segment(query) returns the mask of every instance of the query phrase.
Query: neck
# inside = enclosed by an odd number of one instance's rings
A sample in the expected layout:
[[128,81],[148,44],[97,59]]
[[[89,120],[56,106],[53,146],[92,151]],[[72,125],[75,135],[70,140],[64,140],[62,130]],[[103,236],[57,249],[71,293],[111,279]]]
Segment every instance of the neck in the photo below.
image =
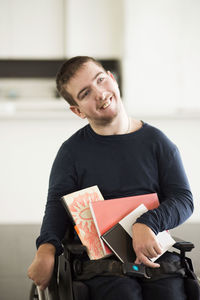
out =
[[132,124],[131,118],[129,118],[127,114],[124,109],[123,109],[119,115],[118,115],[110,121],[108,121],[103,124],[90,123],[90,124],[92,128],[97,134],[104,135],[111,135],[126,134],[130,132],[131,128],[131,122]]

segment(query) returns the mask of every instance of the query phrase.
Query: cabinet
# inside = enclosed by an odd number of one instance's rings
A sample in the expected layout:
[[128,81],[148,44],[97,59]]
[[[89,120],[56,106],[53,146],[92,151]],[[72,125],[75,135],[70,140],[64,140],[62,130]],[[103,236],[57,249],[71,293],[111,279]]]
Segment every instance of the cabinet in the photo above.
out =
[[67,58],[77,55],[86,55],[93,56],[100,59],[120,59],[122,55],[123,39],[123,0],[104,0],[100,1],[94,0],[37,0],[33,1],[29,0],[0,0],[0,59],[57,59]]
[[59,58],[64,56],[64,28],[63,24],[64,20],[64,0],[37,0],[33,1],[21,0],[3,0],[0,4],[0,38],[1,42],[0,49],[0,57],[5,59],[6,58],[18,59],[22,58],[25,59],[46,58],[44,59],[53,58]]
[[105,59],[121,59],[123,43],[122,41],[123,35],[123,7],[124,5],[123,0],[103,0],[99,1],[89,0],[69,0],[66,2],[65,13],[66,16],[65,21],[66,38],[65,43],[65,54],[67,58],[76,55],[84,55],[93,56],[97,58]]

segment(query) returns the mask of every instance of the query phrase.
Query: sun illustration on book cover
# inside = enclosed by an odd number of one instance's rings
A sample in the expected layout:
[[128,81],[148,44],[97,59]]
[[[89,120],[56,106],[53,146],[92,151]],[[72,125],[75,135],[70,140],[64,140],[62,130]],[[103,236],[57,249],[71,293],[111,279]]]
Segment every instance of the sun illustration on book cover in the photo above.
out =
[[93,219],[89,206],[89,202],[99,201],[99,195],[96,193],[87,193],[87,192],[83,194],[80,194],[76,197],[74,198],[72,203],[68,203],[68,204],[70,207],[71,212],[75,221],[76,225],[79,225],[79,230],[82,229],[85,231],[90,232],[93,230],[94,230],[92,225],[95,223],[93,223]]
[[85,207],[85,202],[86,202],[85,200],[83,204],[78,202],[73,207],[73,214],[76,224],[80,224],[83,229],[86,225],[87,226],[89,231],[91,231],[91,227],[92,217],[89,207]]
[[99,258],[103,257],[104,253],[102,248],[100,239],[97,232],[93,219],[90,209],[89,204],[91,202],[98,201],[103,199],[100,193],[96,192],[96,188],[90,188],[90,192],[82,190],[76,193],[76,195],[72,194],[68,197],[67,202],[70,212],[75,222],[75,229],[79,237],[82,242],[87,248],[89,250],[88,254],[91,259]]

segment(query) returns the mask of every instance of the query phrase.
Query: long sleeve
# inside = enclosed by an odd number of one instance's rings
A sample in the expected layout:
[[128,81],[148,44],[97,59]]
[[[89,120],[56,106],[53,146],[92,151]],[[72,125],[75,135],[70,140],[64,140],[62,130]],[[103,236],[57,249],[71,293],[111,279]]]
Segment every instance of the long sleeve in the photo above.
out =
[[42,244],[47,243],[53,244],[56,248],[56,254],[60,255],[63,251],[61,242],[65,234],[68,225],[70,221],[68,215],[65,210],[60,199],[63,196],[76,190],[76,185],[75,172],[72,159],[66,149],[67,148],[62,146],[59,151],[53,164],[50,176],[49,185],[48,196],[46,206],[45,213],[42,224],[40,235],[36,240],[36,244],[37,248]]
[[158,169],[159,175],[160,195],[159,194],[160,201],[160,206],[156,209],[149,211],[137,219],[137,222],[146,224],[148,226],[157,234],[157,233],[167,229],[171,229],[181,224],[192,214],[193,210],[193,199],[189,184],[178,149],[173,144],[173,150],[168,152],[165,144],[164,150],[159,151],[158,158]]

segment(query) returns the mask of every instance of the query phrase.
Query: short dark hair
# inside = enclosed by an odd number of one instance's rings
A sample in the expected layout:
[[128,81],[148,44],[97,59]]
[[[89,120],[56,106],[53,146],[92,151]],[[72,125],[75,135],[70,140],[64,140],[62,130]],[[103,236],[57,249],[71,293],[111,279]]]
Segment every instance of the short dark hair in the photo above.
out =
[[75,76],[76,72],[86,63],[89,61],[91,61],[98,65],[104,70],[105,70],[101,63],[92,57],[86,56],[75,56],[63,63],[56,76],[56,81],[57,89],[59,93],[69,104],[70,105],[77,105],[77,104],[69,92],[67,91],[66,86],[70,79]]

